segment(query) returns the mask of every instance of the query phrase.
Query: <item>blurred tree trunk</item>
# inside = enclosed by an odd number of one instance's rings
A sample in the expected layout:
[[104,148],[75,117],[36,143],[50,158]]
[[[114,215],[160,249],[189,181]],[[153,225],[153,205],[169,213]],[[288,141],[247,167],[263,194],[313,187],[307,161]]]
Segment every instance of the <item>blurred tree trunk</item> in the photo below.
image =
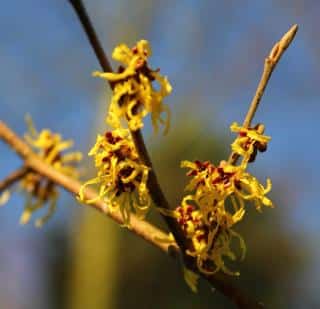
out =
[[117,251],[118,228],[109,220],[97,212],[90,210],[84,210],[74,222],[75,227],[72,232],[71,259],[72,263],[71,265],[66,308],[71,309],[93,308],[98,309],[115,308],[114,302],[117,298],[113,296],[116,290],[117,280],[117,267],[114,266],[117,264]]
[[[116,224],[100,213],[84,207],[73,223],[71,230],[71,265],[67,294],[66,309],[80,309],[85,308],[102,309],[115,308],[117,285],[117,268],[119,234],[121,230]],[[104,87],[101,93],[101,98],[98,102],[96,121],[92,129],[92,139],[88,144],[88,151],[95,142],[97,132],[102,133],[106,130],[104,119],[106,111],[106,102],[110,95],[109,90]],[[94,169],[92,159],[88,158],[90,169]],[[87,179],[91,177],[86,172],[82,179]],[[89,174],[94,176],[94,172]]]

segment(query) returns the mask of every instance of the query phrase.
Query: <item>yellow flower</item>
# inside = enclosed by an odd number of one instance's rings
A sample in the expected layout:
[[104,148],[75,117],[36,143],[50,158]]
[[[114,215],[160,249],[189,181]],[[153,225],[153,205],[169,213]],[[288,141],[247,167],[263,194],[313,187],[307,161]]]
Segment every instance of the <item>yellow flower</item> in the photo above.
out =
[[193,162],[187,161],[183,161],[180,166],[189,168],[187,175],[193,177],[185,188],[190,193],[184,197],[180,206],[174,211],[174,216],[185,233],[186,237],[192,240],[193,248],[188,250],[188,254],[196,258],[198,269],[204,273],[211,274],[220,270],[231,275],[237,275],[240,273],[229,270],[224,263],[224,259],[228,258],[232,260],[236,258],[231,245],[234,239],[238,238],[243,257],[245,252],[245,243],[241,236],[233,230],[233,226],[237,223],[242,220],[245,214],[245,204],[247,200],[253,202],[257,210],[261,210],[262,206],[273,207],[271,200],[265,196],[271,189],[271,182],[268,178],[266,188],[253,176],[245,170],[246,165],[242,164],[238,166],[232,165],[225,161],[221,161],[217,167],[208,161],[203,162],[197,161]]
[[[167,78],[159,74],[159,70],[154,70],[150,69],[147,62],[148,58],[151,54],[151,50],[148,41],[142,39],[131,49],[122,43],[113,50],[112,58],[122,63],[126,67],[120,66],[117,73],[110,73],[94,72],[92,76],[97,76],[106,79],[114,85],[113,94],[106,121],[114,128],[120,128],[120,119],[123,118],[127,119],[130,130],[135,131],[143,127],[143,119],[147,114],[151,113],[152,124],[156,133],[160,124],[165,126],[164,132],[168,132],[170,120],[170,111],[167,105],[163,104],[163,99],[171,93],[172,88]],[[157,81],[159,85],[160,90],[155,90],[152,84],[153,81]],[[166,118],[161,118],[164,112]]]
[[[231,215],[226,212],[218,216],[212,213],[209,222],[205,220],[203,214],[194,206],[187,204],[185,200],[182,205],[176,208],[173,215],[185,233],[186,237],[192,241],[193,247],[186,252],[188,254],[196,258],[198,269],[202,272],[208,274],[212,274],[220,270],[231,275],[238,275],[238,272],[233,272],[226,267],[224,263],[224,257],[227,257],[234,261],[236,257],[231,247],[231,243],[234,238],[237,238],[240,242],[240,247],[243,259],[245,252],[245,245],[244,241],[240,235],[231,229],[234,224],[241,219],[244,214],[244,210],[237,214],[238,218],[234,219]],[[196,286],[191,285],[194,291]],[[218,223],[217,218],[222,221]]]
[[270,141],[271,137],[263,135],[264,131],[264,125],[259,124],[253,128],[245,128],[240,126],[235,122],[230,125],[231,131],[238,133],[238,136],[232,144],[232,151],[236,153],[244,158],[243,164],[246,164],[248,162],[253,162],[258,150],[261,152],[265,151],[267,147],[267,143]]
[[[226,266],[224,261],[224,257],[226,257],[233,261],[236,260],[236,256],[232,249],[231,244],[234,239],[238,239],[241,252],[241,259],[243,259],[245,255],[246,249],[245,243],[242,237],[237,233],[230,228],[228,229],[222,229],[219,231],[210,251],[206,253],[202,256],[197,257],[198,266],[202,272],[209,274],[213,274],[220,270],[227,274],[232,275],[239,276],[241,273],[232,271]],[[216,269],[211,269],[208,271],[205,265],[206,261],[212,261]]]
[[[86,182],[81,188],[79,194],[79,199],[86,203],[91,203],[98,199],[102,199],[111,210],[120,210],[124,221],[124,225],[128,226],[130,222],[130,214],[133,210],[140,218],[144,217],[150,205],[151,201],[147,188],[148,171],[148,167],[142,164],[135,149],[134,144],[130,136],[129,130],[125,129],[118,129],[106,132],[104,135],[98,135],[96,143],[89,153],[89,156],[94,156],[95,164],[98,171],[98,176]],[[99,194],[97,198],[92,200],[85,200],[84,191],[87,186],[95,184],[99,186]]]
[[[38,133],[34,127],[31,119],[28,115],[26,118],[29,130],[29,134],[25,134],[25,140],[34,150],[42,160],[60,172],[66,175],[75,178],[79,177],[75,166],[73,165],[81,160],[82,156],[81,152],[73,152],[65,154],[61,153],[65,150],[73,146],[73,141],[69,140],[63,140],[59,134],[54,133],[49,130],[45,129]],[[43,207],[48,201],[49,207],[47,212],[48,213],[36,220],[35,225],[40,228],[52,215],[55,211],[57,199],[59,194],[53,182],[40,175],[30,171],[21,181],[21,187],[27,194],[27,201],[23,212],[20,219],[20,224],[25,224],[29,222],[33,212]]]
[[194,192],[189,199],[194,200],[199,206],[202,212],[206,213],[211,211],[213,205],[224,209],[226,200],[230,198],[235,212],[244,207],[245,200],[254,202],[256,209],[260,210],[262,205],[270,207],[273,207],[272,201],[265,196],[271,189],[272,185],[270,179],[267,179],[267,186],[265,187],[253,176],[244,170],[243,166],[234,166],[222,160],[217,168],[208,161],[202,163],[199,161],[192,162],[188,161],[182,161],[181,166],[191,168],[187,175],[194,176],[186,187],[186,190]]

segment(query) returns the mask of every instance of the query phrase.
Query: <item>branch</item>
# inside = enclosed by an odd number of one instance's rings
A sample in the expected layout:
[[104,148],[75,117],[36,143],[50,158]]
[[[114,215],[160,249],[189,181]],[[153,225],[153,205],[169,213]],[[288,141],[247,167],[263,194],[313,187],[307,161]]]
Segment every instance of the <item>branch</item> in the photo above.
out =
[[[78,17],[90,43],[92,47],[101,66],[105,72],[112,72],[112,68],[109,61],[104,52],[101,44],[93,27],[89,17],[85,8],[82,1],[80,0],[68,0],[74,9]],[[112,84],[110,83],[111,88],[113,88]]]
[[[140,130],[135,131],[131,131],[132,137],[139,156],[141,160],[146,166],[150,167],[147,184],[149,192],[154,202],[158,207],[166,209],[170,209],[170,206],[163,192],[157,179],[157,177],[152,165],[152,162],[149,155],[147,150]],[[170,230],[174,236],[175,240],[184,253],[190,246],[189,242],[186,238],[182,230],[175,219],[169,216],[163,215],[161,214],[167,225]]]
[[[81,183],[63,174],[44,162],[42,159],[32,152],[31,148],[8,127],[4,122],[0,121],[0,138],[24,160],[26,168],[47,178],[73,195],[77,195],[81,187]],[[262,308],[260,304],[247,296],[241,290],[234,286],[229,277],[221,273],[209,276],[198,272],[195,259],[188,255],[187,267],[200,275],[234,303],[239,308],[253,309]],[[161,250],[174,259],[182,253],[174,242],[169,244],[160,240],[167,238],[167,234],[156,227],[145,221],[139,220],[136,216],[132,214],[130,220],[130,231],[134,233]],[[99,199],[91,204],[83,204],[86,206],[91,207],[103,213],[119,224],[124,224],[120,211],[110,211],[104,202]],[[95,199],[98,195],[93,189],[87,188],[84,193],[86,199]]]
[[[253,118],[255,114],[270,78],[277,64],[281,58],[283,54],[289,46],[293,40],[298,30],[298,25],[293,25],[290,29],[274,46],[271,50],[269,54],[265,59],[264,68],[261,78],[255,93],[244,121],[242,126],[246,128],[250,127]],[[229,158],[229,163],[235,164],[239,157],[237,153],[232,153]]]
[[[140,130],[135,131],[131,131],[131,133],[136,149],[143,164],[150,168],[147,185],[148,189],[153,201],[159,208],[170,209],[170,206],[160,186],[149,155]],[[81,0],[68,0],[74,9],[86,34],[92,48],[104,72],[113,72],[106,54],[103,49],[98,37],[86,10]],[[162,215],[163,218],[168,226],[179,246],[184,252],[190,245],[189,241],[185,238],[182,230],[175,219],[167,216]],[[109,81],[110,88],[113,89],[114,85]]]
[[[43,162],[37,155],[33,153],[29,146],[1,121],[0,122],[0,138],[12,148],[24,161],[27,168],[49,179],[56,184],[62,187],[74,195],[77,195],[81,187],[81,183],[59,172],[49,165]],[[131,231],[168,254],[169,248],[170,247],[176,251],[179,250],[175,244],[167,244],[158,240],[166,239],[167,234],[145,221],[141,221],[133,214],[130,221],[131,225]],[[119,224],[124,224],[120,211],[110,211],[106,204],[100,200],[97,201],[87,206],[92,207],[98,210],[108,216]],[[93,199],[98,196],[95,191],[88,188],[85,191],[85,199]]]
[[[198,271],[195,260],[185,254],[186,250],[192,245],[189,240],[187,240],[181,228],[178,224],[177,221],[172,218],[161,214],[173,235],[178,245],[182,250],[184,261],[189,268],[200,275],[216,288],[223,294],[237,305],[238,308],[261,308],[261,304],[249,298],[241,291],[232,285],[230,278],[221,273],[209,276],[203,274]],[[140,130],[135,131],[130,131],[137,151],[142,162],[150,168],[147,185],[149,191],[154,203],[161,208],[170,209],[170,206],[160,186],[149,155]],[[102,68],[106,72],[113,72],[107,57],[97,36],[96,33],[84,6],[82,0],[68,0],[71,4],[75,11],[94,51],[97,58]],[[111,89],[113,89],[113,84],[109,82]]]
[[21,167],[10,174],[4,179],[0,181],[0,194],[16,182],[23,178],[28,172],[30,170],[25,166],[23,166]]

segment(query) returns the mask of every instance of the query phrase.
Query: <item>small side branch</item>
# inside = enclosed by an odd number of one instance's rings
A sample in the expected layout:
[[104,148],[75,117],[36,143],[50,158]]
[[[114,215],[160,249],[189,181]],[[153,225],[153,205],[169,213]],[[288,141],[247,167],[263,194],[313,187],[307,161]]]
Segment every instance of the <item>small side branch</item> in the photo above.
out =
[[[250,127],[253,118],[255,114],[260,102],[270,78],[277,64],[281,58],[283,54],[289,46],[293,40],[298,30],[298,25],[293,25],[290,29],[274,46],[265,60],[263,72],[259,83],[249,108],[247,114],[243,123],[243,127],[247,128]],[[236,153],[232,153],[229,158],[229,163],[235,164],[239,157]]]
[[27,174],[29,170],[26,166],[23,166],[18,169],[10,174],[4,179],[0,181],[0,194],[5,190],[21,179]]

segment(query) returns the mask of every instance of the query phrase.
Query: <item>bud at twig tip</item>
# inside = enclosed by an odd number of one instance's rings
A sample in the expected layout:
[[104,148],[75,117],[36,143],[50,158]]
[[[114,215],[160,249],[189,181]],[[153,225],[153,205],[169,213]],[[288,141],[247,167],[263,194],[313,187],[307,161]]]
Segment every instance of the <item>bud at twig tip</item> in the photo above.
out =
[[296,34],[298,29],[298,25],[296,24],[290,28],[288,32],[284,34],[282,38],[275,44],[270,53],[268,57],[268,59],[274,62],[277,62],[280,58],[281,56],[291,43],[294,38]]
[[294,38],[298,30],[298,26],[299,25],[295,24],[290,29],[282,38],[280,42],[281,42],[282,48],[287,48]]

